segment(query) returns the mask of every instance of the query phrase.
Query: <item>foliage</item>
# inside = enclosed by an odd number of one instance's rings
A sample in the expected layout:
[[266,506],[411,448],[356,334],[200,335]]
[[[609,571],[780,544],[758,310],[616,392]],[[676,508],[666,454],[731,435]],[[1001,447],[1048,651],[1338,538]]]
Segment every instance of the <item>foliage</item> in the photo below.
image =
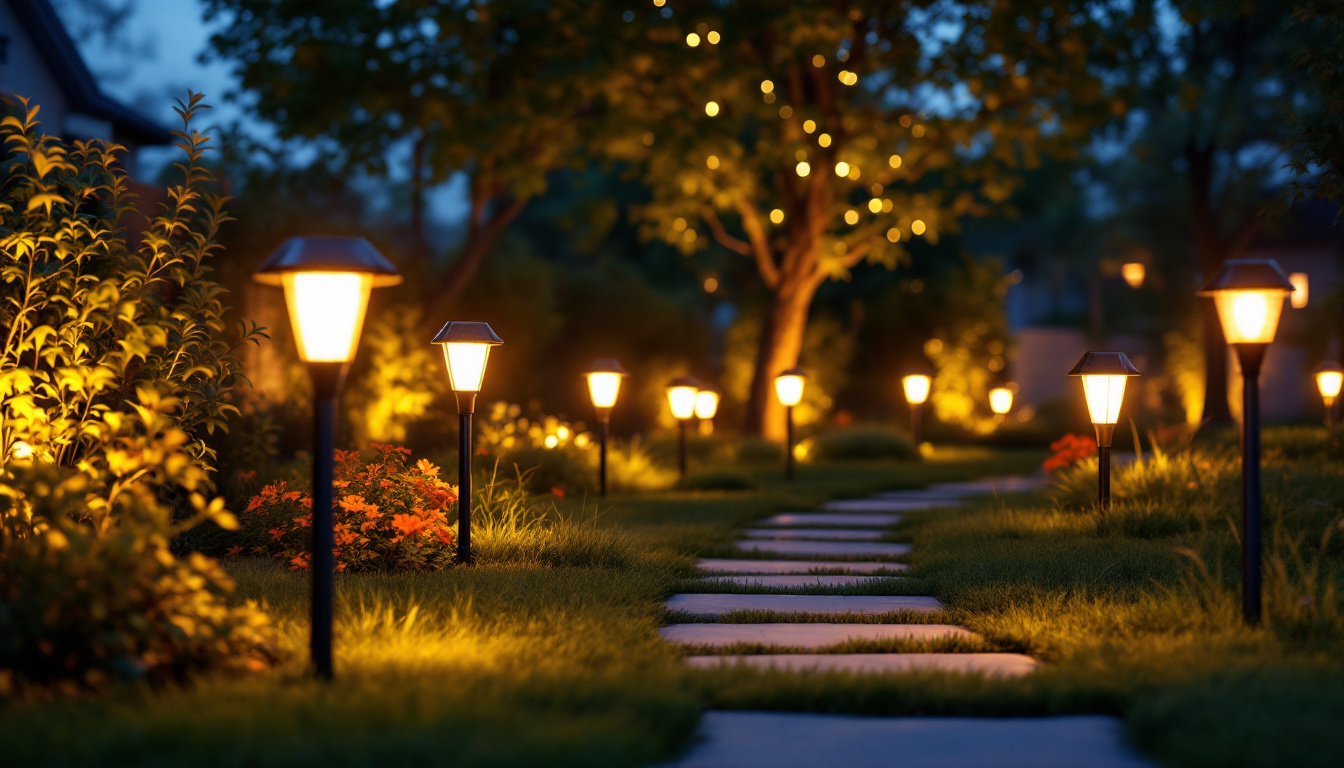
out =
[[409,427],[429,416],[431,406],[448,395],[449,389],[447,375],[439,348],[428,342],[424,312],[418,306],[391,306],[382,311],[361,336],[362,362],[357,391],[348,401],[346,411],[351,415],[358,442],[405,443]]
[[[823,422],[834,405],[835,396],[848,384],[848,369],[853,359],[855,344],[854,338],[841,323],[827,316],[817,316],[808,321],[799,356],[799,364],[809,375],[803,398],[794,411],[795,423],[803,427]],[[744,313],[738,317],[728,330],[725,345],[723,382],[726,396],[744,404],[749,398],[755,363],[760,343],[761,318],[755,313]]]
[[941,311],[932,336],[924,343],[924,352],[935,368],[929,399],[934,414],[939,421],[983,434],[993,430],[996,423],[988,411],[988,392],[1005,369],[1009,358],[1010,336],[1002,299],[1016,278],[1004,274],[1002,264],[996,260],[978,262],[964,258],[961,267],[953,273],[943,290]]
[[1042,469],[1046,472],[1054,472],[1071,467],[1079,462],[1097,455],[1098,447],[1094,437],[1084,434],[1067,434],[1050,444],[1050,450],[1055,453],[1042,464]]
[[1308,108],[1293,110],[1293,141],[1303,152],[1292,162],[1305,189],[1335,202],[1344,201],[1344,135],[1336,118],[1344,109],[1344,89],[1341,85],[1340,72],[1344,70],[1344,58],[1339,43],[1344,37],[1344,7],[1330,0],[1304,0],[1293,5],[1292,14],[1294,46],[1292,52],[1294,69],[1312,89],[1315,98],[1308,102]]
[[21,440],[37,457],[66,467],[106,463],[104,416],[131,414],[136,393],[150,391],[179,403],[175,421],[190,437],[186,451],[203,466],[213,457],[204,435],[226,427],[226,415],[237,410],[227,400],[240,376],[236,348],[263,335],[255,326],[245,327],[234,344],[223,340],[223,289],[211,279],[207,261],[218,249],[214,239],[226,217],[223,196],[211,191],[214,181],[201,162],[210,140],[190,127],[201,107],[199,94],[176,107],[184,128],[176,134],[186,158],[176,166],[183,180],[167,190],[167,201],[151,219],[137,247],[127,231],[136,201],[116,156],[125,150],[97,142],[77,142],[69,147],[39,133],[36,106],[0,122],[0,138],[7,150],[0,170],[0,293],[0,328],[4,328],[0,359],[0,468]]
[[[439,468],[424,458],[409,467],[410,449],[375,443],[370,446],[373,456],[366,460],[356,451],[337,451],[335,470],[335,559],[337,571],[368,572],[436,570],[450,564],[455,553],[455,533],[449,517],[457,500],[456,489],[439,478]],[[311,559],[312,496],[303,489],[282,481],[265,485],[240,516],[243,541],[230,549],[230,555],[257,554],[278,558],[294,570],[307,570]]]
[[585,431],[582,423],[571,423],[557,416],[535,413],[526,416],[521,405],[498,401],[489,405],[477,423],[476,447],[479,452],[485,455],[500,456],[517,449],[530,448],[553,449],[573,446],[580,449],[588,447],[592,444],[591,436]]
[[525,445],[508,450],[501,456],[501,461],[515,469],[519,476],[519,483],[528,491],[535,494],[553,494],[580,493],[595,490],[597,486],[596,469],[596,450],[585,450],[572,444],[547,448]]
[[612,490],[623,493],[665,490],[672,487],[678,480],[677,471],[658,459],[650,445],[636,435],[626,442],[614,442],[609,446],[608,461],[608,481]]
[[[172,537],[207,520],[229,529],[238,525],[220,499],[206,500],[207,480],[194,455],[188,435],[175,424],[181,405],[146,388],[140,392],[136,419],[109,410],[101,414],[99,434],[105,449],[105,462],[86,461],[73,470],[45,460],[11,460],[0,473],[0,674],[0,688],[57,683],[63,688],[98,687],[116,678],[158,682],[179,681],[202,670],[255,671],[274,663],[279,656],[268,617],[251,602],[230,607],[225,598],[234,583],[214,561],[196,553],[181,560],[168,548]],[[182,523],[173,522],[173,511],[158,499],[166,487],[186,493],[196,513]]]
[[1172,386],[1176,393],[1187,424],[1194,425],[1199,423],[1204,405],[1205,385],[1205,373],[1202,356],[1203,343],[1198,326],[1191,331],[1172,331],[1163,335],[1164,356],[1163,369],[1170,378]]
[[858,426],[823,432],[816,437],[812,455],[814,460],[827,461],[886,459],[909,460],[917,457],[918,453],[909,435],[904,432],[876,426]]

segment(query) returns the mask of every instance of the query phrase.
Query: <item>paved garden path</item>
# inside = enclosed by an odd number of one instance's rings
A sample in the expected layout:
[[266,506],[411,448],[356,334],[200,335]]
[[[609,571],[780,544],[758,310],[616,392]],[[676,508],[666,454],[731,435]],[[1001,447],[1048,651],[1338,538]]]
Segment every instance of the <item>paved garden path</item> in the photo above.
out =
[[[674,595],[664,604],[680,621],[660,630],[665,640],[689,648],[686,664],[698,668],[737,666],[805,673],[836,672],[859,676],[933,672],[1015,678],[1030,675],[1040,663],[1022,654],[970,652],[984,641],[966,628],[937,622],[942,603],[928,595],[854,594],[858,592],[899,592],[911,545],[887,540],[890,528],[900,522],[902,512],[953,507],[969,496],[1034,491],[1046,485],[1045,477],[1015,476],[937,485],[922,490],[881,493],[870,498],[829,502],[822,511],[778,514],[745,531],[735,545],[742,559],[701,559],[705,591]],[[699,742],[677,765],[681,768],[790,768],[794,766],[998,768],[1137,768],[1146,765],[1127,750],[1115,719],[1095,716],[1040,718],[885,718],[763,712],[708,712],[703,720]]]

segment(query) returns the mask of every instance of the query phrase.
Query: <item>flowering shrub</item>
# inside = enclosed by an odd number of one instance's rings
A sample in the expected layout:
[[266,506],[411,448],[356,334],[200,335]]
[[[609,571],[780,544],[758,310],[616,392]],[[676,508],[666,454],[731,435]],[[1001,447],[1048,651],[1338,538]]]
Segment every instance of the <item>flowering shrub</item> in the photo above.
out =
[[[455,550],[455,528],[448,518],[458,497],[455,488],[439,479],[440,468],[423,459],[408,467],[411,451],[404,447],[373,443],[373,458],[365,462],[358,451],[337,451],[335,471],[335,559],[337,571],[421,571],[442,568],[451,561]],[[264,486],[240,516],[245,543],[230,548],[229,555],[258,554],[280,558],[296,571],[310,567],[312,503],[310,492],[281,481]]]
[[1050,450],[1055,453],[1043,463],[1043,469],[1048,472],[1053,472],[1070,467],[1077,463],[1097,454],[1097,444],[1093,437],[1081,434],[1067,434],[1050,444]]
[[477,451],[483,455],[500,456],[526,448],[553,450],[573,447],[582,450],[593,448],[595,444],[581,422],[570,423],[557,416],[537,414],[532,418],[523,415],[523,410],[520,405],[499,401],[490,405],[483,418],[479,420],[476,439]]

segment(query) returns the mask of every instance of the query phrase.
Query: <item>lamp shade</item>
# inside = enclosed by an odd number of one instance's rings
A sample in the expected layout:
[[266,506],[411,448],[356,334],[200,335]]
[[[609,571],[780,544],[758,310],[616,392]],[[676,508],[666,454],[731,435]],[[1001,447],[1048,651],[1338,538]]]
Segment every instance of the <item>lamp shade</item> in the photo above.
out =
[[455,392],[479,392],[481,387],[490,349],[503,343],[486,322],[449,321],[430,342],[442,346],[451,386]]
[[716,415],[721,396],[717,390],[711,387],[700,389],[696,394],[694,404],[694,413],[697,418],[705,420],[713,419]]
[[345,363],[352,359],[357,345],[371,289],[398,284],[402,279],[394,267],[365,238],[312,236],[287,239],[254,273],[253,278],[258,283],[283,287],[300,357],[307,362]]
[[1121,270],[1121,274],[1126,283],[1132,288],[1137,289],[1143,285],[1146,275],[1146,266],[1141,262],[1129,262],[1122,265]]
[[1316,383],[1321,396],[1330,404],[1338,397],[1344,384],[1344,366],[1337,362],[1329,361],[1317,367],[1314,372]]
[[1091,420],[1095,424],[1116,424],[1123,399],[1127,378],[1142,375],[1123,352],[1086,352],[1068,375],[1081,377]]
[[790,407],[795,406],[801,401],[806,380],[806,374],[801,369],[791,368],[778,374],[775,378],[774,382],[777,397],[781,404]]
[[989,393],[990,406],[993,413],[1000,416],[1006,415],[1011,411],[1014,398],[1014,394],[1012,389],[1005,386],[992,388]]
[[1274,338],[1286,296],[1294,290],[1294,286],[1275,261],[1256,259],[1229,259],[1198,294],[1214,298],[1226,342],[1230,344],[1269,344]]
[[696,396],[699,389],[699,384],[695,379],[688,377],[678,377],[669,382],[666,389],[670,409],[674,417],[679,420],[685,420],[694,416]]
[[599,358],[592,361],[582,374],[586,377],[591,399],[596,408],[605,409],[613,407],[617,399],[622,380],[628,373],[615,358]]
[[929,396],[931,387],[931,376],[920,373],[903,376],[901,381],[906,401],[912,405],[920,405],[926,402]]

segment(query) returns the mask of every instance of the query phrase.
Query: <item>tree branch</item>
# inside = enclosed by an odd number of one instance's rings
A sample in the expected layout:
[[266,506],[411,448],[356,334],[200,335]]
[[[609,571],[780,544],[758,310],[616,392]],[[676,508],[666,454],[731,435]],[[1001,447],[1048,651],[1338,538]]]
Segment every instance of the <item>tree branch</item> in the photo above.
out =
[[701,216],[709,227],[716,241],[721,245],[743,256],[754,256],[751,244],[728,233],[716,213],[711,206],[705,205],[702,210]]

